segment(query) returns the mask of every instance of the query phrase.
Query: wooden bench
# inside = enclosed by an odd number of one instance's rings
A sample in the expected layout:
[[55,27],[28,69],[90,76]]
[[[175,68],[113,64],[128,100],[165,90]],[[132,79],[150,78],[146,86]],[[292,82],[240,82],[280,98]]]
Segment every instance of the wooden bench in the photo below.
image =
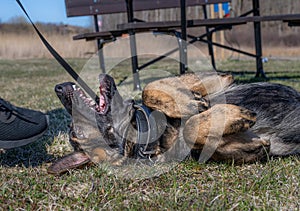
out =
[[[95,32],[93,32],[77,35],[72,38],[75,40],[81,39],[92,40],[97,40],[98,45],[98,49],[102,49],[103,45],[108,42],[113,41],[124,34],[134,35],[136,33],[150,31],[160,31],[167,32],[180,31],[178,39],[187,40],[187,36],[192,39],[187,42],[192,43],[198,41],[207,42],[213,67],[216,69],[213,51],[213,45],[223,48],[241,53],[256,58],[256,76],[265,76],[263,69],[260,24],[263,21],[281,21],[288,22],[289,26],[296,26],[300,25],[300,14],[292,15],[284,15],[260,16],[259,5],[259,0],[252,0],[253,4],[253,9],[238,17],[217,19],[207,19],[206,6],[210,4],[225,3],[231,2],[231,0],[186,0],[186,6],[202,6],[204,14],[204,19],[186,20],[185,8],[180,7],[183,0],[163,0],[159,1],[147,0],[87,0],[65,0],[67,13],[67,17],[82,16],[94,16],[95,28]],[[255,54],[244,51],[212,42],[211,35],[216,31],[230,28],[234,25],[245,24],[251,21],[254,25]],[[134,17],[134,11],[138,11],[160,9],[165,9],[168,8],[181,8],[181,20],[177,21],[147,22],[137,21]],[[126,11],[128,18],[127,22],[118,24],[117,29],[99,32],[97,15],[116,13],[121,13]],[[137,58],[135,36],[130,36],[132,66],[133,74],[138,77],[137,71],[158,60],[160,59],[156,59],[139,67]],[[186,28],[191,27],[206,27],[206,33],[202,35],[195,37],[186,34]],[[186,66],[186,46],[179,46],[181,66],[180,67],[180,73],[183,73]],[[102,51],[99,51],[99,57],[102,71],[105,71],[104,61]],[[139,88],[138,78],[135,78],[135,88]],[[248,15],[253,14],[253,16]]]
[[[179,38],[186,40],[186,35],[180,36],[183,34],[187,27],[194,27],[194,21],[190,22],[185,19],[180,21],[153,22],[154,25],[151,25],[151,22],[137,22],[134,16],[134,11],[138,11],[173,8],[181,8],[181,0],[164,0],[160,1],[146,0],[95,0],[87,0],[83,1],[79,0],[65,0],[67,15],[68,17],[83,16],[94,16],[95,31],[93,32],[77,35],[73,37],[74,40],[85,39],[88,41],[93,40],[97,40],[98,45],[98,49],[102,49],[103,45],[108,42],[113,41],[124,34],[133,35],[138,32],[151,31],[173,31],[178,29],[182,31]],[[128,19],[126,23],[119,23],[117,30],[99,31],[97,15],[117,13],[123,13],[127,12]],[[205,15],[204,19],[207,19],[206,10],[206,5],[231,2],[231,0],[186,0],[186,7],[195,6],[202,6],[205,11]],[[132,63],[133,73],[136,74],[140,68],[139,69],[136,53],[136,44],[134,36],[130,36]],[[212,20],[206,24],[202,21],[201,25],[198,21],[198,26],[213,27],[219,26],[225,24],[220,22],[220,20]],[[105,71],[104,61],[102,52],[100,51],[99,57],[102,71]],[[180,55],[187,51],[180,46]],[[185,8],[181,9],[181,16],[184,11],[185,12]],[[188,26],[183,26],[185,21]],[[135,24],[140,24],[138,29]],[[186,65],[181,67],[181,69],[186,68]],[[235,20],[237,24],[242,22]],[[234,23],[229,23],[226,25],[231,25]],[[208,44],[212,47],[210,43]]]

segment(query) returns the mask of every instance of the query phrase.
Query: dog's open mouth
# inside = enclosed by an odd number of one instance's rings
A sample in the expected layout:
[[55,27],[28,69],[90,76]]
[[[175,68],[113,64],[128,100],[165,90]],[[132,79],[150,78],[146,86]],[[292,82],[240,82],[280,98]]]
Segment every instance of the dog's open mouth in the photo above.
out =
[[72,82],[68,82],[61,84],[60,84],[55,87],[55,91],[62,103],[70,114],[71,114],[72,110],[72,99],[74,99],[74,93],[76,92],[86,105],[91,109],[99,114],[105,115],[109,110],[110,108],[111,101],[116,89],[113,79],[109,76],[104,74],[100,74],[99,79],[99,102],[97,102],[93,99],[86,95],[86,94],[83,90],[73,83]]
[[77,92],[79,96],[88,107],[94,111],[100,113],[105,113],[105,111],[107,108],[105,101],[106,100],[101,100],[106,98],[104,96],[100,97],[100,100],[98,105],[95,101],[95,100],[87,96],[85,92],[80,88],[76,85],[75,84],[71,87],[73,87],[73,96],[75,91],[76,92]]
[[109,108],[110,99],[111,94],[112,94],[110,89],[107,89],[107,85],[105,81],[103,79],[101,82],[100,80],[99,91],[99,102],[97,102],[93,99],[87,96],[85,92],[82,89],[75,85],[73,85],[73,90],[76,92],[78,92],[79,96],[84,102],[85,104],[91,108],[91,109],[100,114],[105,114],[108,112]]

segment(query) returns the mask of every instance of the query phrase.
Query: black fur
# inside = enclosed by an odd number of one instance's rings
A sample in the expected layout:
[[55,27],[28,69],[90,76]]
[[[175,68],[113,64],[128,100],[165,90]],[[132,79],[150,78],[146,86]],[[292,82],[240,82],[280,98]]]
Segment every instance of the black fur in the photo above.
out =
[[[298,145],[300,145],[300,93],[290,87],[278,84],[274,84],[263,82],[261,83],[254,83],[239,85],[233,85],[224,91],[211,96],[210,100],[213,104],[217,104],[225,96],[226,103],[244,107],[256,113],[257,115],[257,120],[255,124],[251,129],[257,135],[271,141],[271,148],[270,155],[283,155],[300,153],[300,149]],[[281,149],[278,149],[279,145]]]

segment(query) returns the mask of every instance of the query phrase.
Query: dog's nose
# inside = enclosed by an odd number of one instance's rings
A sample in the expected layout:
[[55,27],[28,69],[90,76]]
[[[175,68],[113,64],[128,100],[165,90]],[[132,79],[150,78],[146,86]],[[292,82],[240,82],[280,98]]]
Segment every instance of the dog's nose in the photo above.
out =
[[58,93],[62,93],[63,91],[63,87],[60,83],[59,85],[56,85],[55,88],[55,92]]
[[72,82],[64,82],[66,83],[59,84],[55,86],[55,89],[54,89],[57,94],[61,94],[69,91],[73,91],[73,86],[76,85]]

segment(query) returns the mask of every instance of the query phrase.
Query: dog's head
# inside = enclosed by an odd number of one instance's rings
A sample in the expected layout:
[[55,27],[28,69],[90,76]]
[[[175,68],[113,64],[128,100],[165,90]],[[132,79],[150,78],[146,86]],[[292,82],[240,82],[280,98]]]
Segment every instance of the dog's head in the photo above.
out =
[[[66,82],[55,86],[55,92],[68,113],[72,116],[72,123],[71,123],[69,140],[75,151],[82,153],[79,157],[78,153],[73,156],[77,163],[81,163],[84,157],[86,164],[86,159],[90,159],[92,162],[96,151],[106,155],[101,157],[105,157],[110,156],[119,152],[121,144],[121,137],[124,133],[126,127],[130,122],[133,116],[133,101],[124,101],[118,92],[113,78],[106,74],[99,74],[99,103],[87,96],[87,94],[73,82]],[[73,166],[79,166],[76,164],[71,164],[73,157],[68,156],[65,160],[67,162],[60,160],[50,168],[50,172],[63,172],[64,170]]]
[[82,100],[84,101],[85,105],[91,109],[95,114],[102,115],[106,115],[111,109],[111,105],[113,97],[114,97],[117,90],[115,83],[113,78],[106,74],[100,74],[99,77],[99,91],[100,95],[98,104],[96,103],[94,99],[89,98],[82,89],[78,87],[75,83],[71,82],[66,82],[55,86],[55,91],[58,97],[63,105],[70,115],[72,115],[72,111],[74,98],[74,94],[77,93]]
[[104,139],[105,142],[110,146],[116,146],[119,144],[117,139],[119,138],[132,118],[134,112],[133,109],[133,100],[123,100],[117,89],[114,79],[110,76],[106,74],[99,74],[99,102],[97,102],[86,95],[84,91],[71,81],[56,85],[55,90],[58,97],[65,108],[72,117],[73,121],[73,124],[71,128],[71,143],[74,142],[73,137],[77,138],[83,135],[83,137],[87,138],[85,134],[89,134],[92,130],[89,128],[84,128],[88,125],[93,125],[93,130],[97,130]]

